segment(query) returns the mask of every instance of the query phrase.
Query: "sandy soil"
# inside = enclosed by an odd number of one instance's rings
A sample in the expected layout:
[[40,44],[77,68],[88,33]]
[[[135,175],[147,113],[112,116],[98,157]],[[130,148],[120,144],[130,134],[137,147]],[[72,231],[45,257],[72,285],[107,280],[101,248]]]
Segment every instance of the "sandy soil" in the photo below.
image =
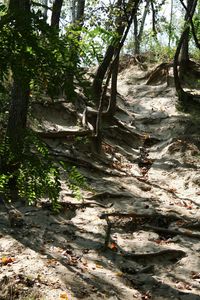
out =
[[[163,83],[155,86],[145,85],[145,80],[136,81],[137,76],[141,77],[142,73],[137,67],[131,66],[120,73],[118,89],[118,110],[116,114],[116,121],[120,121],[126,128],[119,131],[119,126],[114,125],[104,130],[104,156],[98,157],[89,153],[87,141],[73,140],[47,140],[50,146],[64,157],[74,157],[73,164],[80,165],[79,170],[85,177],[91,189],[87,191],[82,191],[83,200],[77,200],[63,182],[63,189],[60,196],[63,206],[62,212],[56,216],[45,202],[35,207],[26,206],[18,202],[13,204],[24,220],[21,224],[10,224],[9,217],[4,205],[0,201],[0,252],[1,262],[0,285],[0,299],[40,299],[51,300],[64,299],[74,300],[78,299],[93,300],[97,299],[122,300],[176,299],[187,300],[200,299],[200,152],[199,121],[198,116],[179,112],[176,108],[176,97],[174,88]],[[34,111],[38,121],[34,125],[46,130],[64,130],[78,125],[74,116],[70,114],[67,105],[57,104],[56,109],[52,106],[47,108],[38,104]],[[107,249],[103,249],[106,243]]]

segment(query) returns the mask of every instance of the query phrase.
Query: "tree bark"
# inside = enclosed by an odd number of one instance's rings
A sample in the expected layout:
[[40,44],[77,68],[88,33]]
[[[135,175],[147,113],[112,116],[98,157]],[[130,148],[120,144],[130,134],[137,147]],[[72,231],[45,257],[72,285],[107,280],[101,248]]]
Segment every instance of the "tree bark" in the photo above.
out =
[[47,20],[48,8],[47,9],[48,5],[48,0],[44,0],[44,7],[45,5],[43,15],[45,20]]
[[[23,59],[22,54],[19,54],[19,60],[15,62],[11,68],[13,75],[13,86],[11,96],[11,102],[10,106],[8,122],[7,127],[6,136],[9,140],[11,151],[15,153],[20,155],[21,151],[23,147],[23,135],[26,128],[27,117],[29,101],[29,85],[30,81],[28,73],[25,68]],[[23,35],[25,26],[28,26],[30,11],[30,0],[10,0],[9,5],[9,12],[15,20],[15,26],[18,31]]]
[[11,12],[14,16],[18,11],[19,13],[19,9],[21,12],[28,13],[26,12],[30,13],[30,0],[10,0],[9,3],[9,8],[10,14]]
[[51,26],[57,29],[59,29],[59,26],[61,11],[63,3],[63,0],[54,0],[52,11],[51,22]]
[[[72,0],[72,9],[71,7],[72,15],[72,24],[74,24],[74,29],[78,28],[79,32],[80,32],[76,37],[76,41],[80,41],[81,37],[81,30],[84,23],[84,22],[85,0]],[[79,56],[79,50],[76,45],[76,49],[73,45],[72,47],[73,49],[73,58],[72,56],[73,63],[73,69],[71,69],[71,73],[66,74],[66,85],[70,87],[71,88],[66,88],[65,91],[67,98],[71,100],[75,97],[74,74],[75,76],[77,68],[80,59]]]
[[11,145],[11,150],[16,152],[22,152],[19,150],[23,148],[23,140],[27,122],[27,117],[29,102],[29,95],[30,91],[29,86],[29,80],[24,78],[20,78],[20,76],[16,77],[14,77],[14,79],[11,96],[11,102],[8,121],[7,130],[6,134],[9,139],[10,147]]
[[172,33],[173,16],[174,1],[175,0],[171,0],[170,15],[169,30],[169,35],[168,46],[169,50],[171,49],[171,45]]
[[[139,0],[135,1],[131,11],[127,16],[125,11],[127,25],[125,26],[124,20],[118,20],[117,24],[118,26],[117,31],[120,37],[118,43],[116,43],[115,47],[111,48],[110,57],[109,61],[109,56],[105,56],[103,62],[103,68],[100,69],[102,75],[107,73],[107,77],[105,86],[102,91],[103,77],[99,82],[97,81],[100,91],[102,90],[101,94],[95,96],[99,97],[99,102],[97,118],[96,125],[96,129],[94,143],[96,142],[97,146],[96,148],[97,152],[101,153],[101,145],[102,135],[101,130],[102,120],[104,101],[108,85],[111,77],[112,77],[111,94],[112,98],[110,100],[106,114],[112,117],[111,111],[114,113],[116,109],[117,82],[118,70],[119,58],[120,52],[123,46],[129,31],[138,7]],[[112,61],[113,54],[115,56]],[[101,81],[101,86],[99,85]],[[107,63],[106,65],[105,60]]]
[[99,66],[95,74],[95,76],[93,82],[92,89],[94,97],[95,103],[98,103],[100,99],[102,91],[102,86],[105,75],[109,67],[109,65],[113,57],[115,48],[114,47],[113,45],[109,45],[106,52],[103,60]]
[[156,22],[156,14],[154,6],[154,2],[155,1],[151,0],[151,4],[152,14],[152,29],[154,38],[157,38]]
[[144,29],[144,26],[146,18],[147,15],[150,2],[150,0],[146,0],[146,4],[143,12],[142,19],[140,24],[140,28],[138,28],[138,17],[139,16],[135,15],[133,20],[134,24],[134,53],[135,55],[139,55],[140,53],[140,47],[143,33]]
[[187,9],[185,15],[185,28],[184,33],[185,31],[184,37],[185,35],[183,42],[182,41],[182,46],[180,52],[179,58],[180,68],[180,76],[181,78],[184,76],[182,76],[184,72],[187,67],[189,60],[189,47],[190,31],[190,27],[188,23],[189,19],[193,17],[195,10],[197,2],[196,0],[187,0]]
[[85,6],[85,0],[78,0],[77,4],[77,8],[76,21],[80,22],[79,23],[79,26],[82,26],[83,25],[83,21]]
[[110,100],[110,104],[108,108],[108,113],[111,117],[112,116],[114,115],[116,111],[117,101],[117,80],[118,76],[119,62],[119,53],[117,53],[116,56],[116,58],[113,64],[112,74],[111,83],[111,91]]

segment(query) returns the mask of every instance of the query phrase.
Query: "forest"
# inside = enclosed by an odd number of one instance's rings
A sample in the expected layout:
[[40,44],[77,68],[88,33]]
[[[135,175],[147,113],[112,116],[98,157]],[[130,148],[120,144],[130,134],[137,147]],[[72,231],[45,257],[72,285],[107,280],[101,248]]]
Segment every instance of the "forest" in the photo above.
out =
[[200,2],[196,0],[67,0],[1,0],[0,5],[0,269],[0,300],[94,300],[98,299],[119,300],[137,299],[142,300],[193,300],[200,299],[200,255],[200,104]]

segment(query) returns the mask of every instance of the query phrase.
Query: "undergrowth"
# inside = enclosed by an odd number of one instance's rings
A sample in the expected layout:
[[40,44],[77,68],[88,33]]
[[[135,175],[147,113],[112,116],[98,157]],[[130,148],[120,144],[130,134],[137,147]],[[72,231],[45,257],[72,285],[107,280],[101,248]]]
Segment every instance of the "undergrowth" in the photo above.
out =
[[12,196],[12,189],[16,190],[19,197],[26,200],[29,205],[35,204],[41,198],[47,198],[51,201],[53,210],[55,211],[59,211],[60,207],[58,200],[61,189],[61,184],[60,175],[61,167],[62,167],[68,170],[66,180],[68,186],[72,191],[77,199],[82,199],[81,191],[80,188],[84,188],[87,186],[85,178],[81,175],[75,166],[70,167],[65,164],[60,165],[50,158],[48,149],[46,145],[34,135],[34,133],[29,130],[26,134],[24,141],[24,146],[20,157],[10,151],[8,141],[4,141],[0,146],[0,160],[1,164],[0,185],[0,194],[4,196],[7,201],[13,201]]

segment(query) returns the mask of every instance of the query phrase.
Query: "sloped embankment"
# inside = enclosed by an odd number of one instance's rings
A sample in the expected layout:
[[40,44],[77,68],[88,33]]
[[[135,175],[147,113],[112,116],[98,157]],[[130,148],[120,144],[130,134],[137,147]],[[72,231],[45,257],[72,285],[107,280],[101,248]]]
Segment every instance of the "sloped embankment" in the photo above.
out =
[[[3,207],[1,205],[1,229],[0,233],[1,255],[14,257],[14,263],[2,264],[0,278],[1,286],[0,299],[9,299],[12,290],[13,299],[20,299],[32,293],[32,299],[103,299],[157,299],[200,299],[199,279],[200,221],[200,175],[199,126],[198,119],[177,111],[175,90],[164,83],[156,86],[147,86],[143,80],[135,82],[134,78],[138,68],[130,66],[128,70],[123,70],[119,78],[118,110],[111,126],[104,129],[105,137],[103,147],[105,153],[101,156],[91,154],[87,138],[74,138],[73,134],[68,137],[46,137],[46,141],[57,159],[76,164],[91,186],[91,191],[83,191],[83,200],[76,200],[71,192],[66,187],[63,181],[63,188],[60,198],[64,210],[58,215],[54,215],[45,203],[34,207],[25,207],[17,203],[16,207],[23,216],[24,222],[21,228],[11,228]],[[57,112],[52,108],[40,106],[36,112],[38,121],[34,126],[43,130],[62,131],[71,131],[79,129],[72,107],[57,103]]]

